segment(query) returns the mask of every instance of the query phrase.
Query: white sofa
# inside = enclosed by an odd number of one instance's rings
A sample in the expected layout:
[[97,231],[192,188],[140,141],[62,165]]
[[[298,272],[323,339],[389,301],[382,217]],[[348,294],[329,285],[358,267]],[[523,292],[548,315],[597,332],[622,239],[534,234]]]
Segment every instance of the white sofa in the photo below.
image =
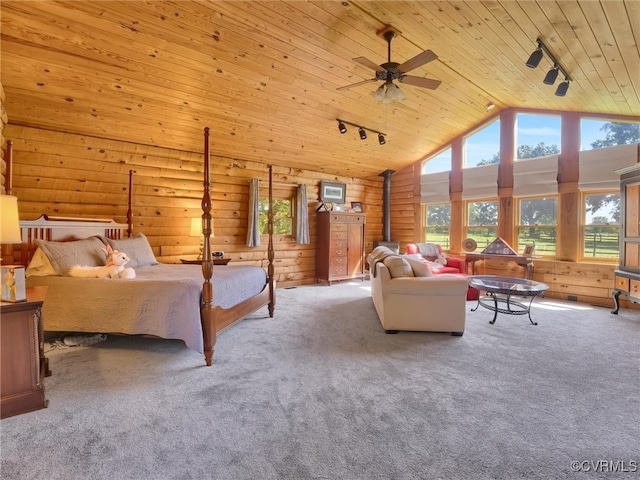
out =
[[[371,272],[371,292],[374,305],[383,328],[388,333],[396,333],[400,331],[418,331],[449,332],[453,335],[461,336],[465,328],[466,296],[468,285],[467,279],[458,275],[441,274],[436,276],[416,276],[410,269],[394,266],[389,260],[398,260],[388,258],[381,260],[378,250],[378,258],[375,257],[376,250],[386,247],[378,247],[368,258]],[[386,256],[404,257],[404,263],[407,257],[387,254]]]

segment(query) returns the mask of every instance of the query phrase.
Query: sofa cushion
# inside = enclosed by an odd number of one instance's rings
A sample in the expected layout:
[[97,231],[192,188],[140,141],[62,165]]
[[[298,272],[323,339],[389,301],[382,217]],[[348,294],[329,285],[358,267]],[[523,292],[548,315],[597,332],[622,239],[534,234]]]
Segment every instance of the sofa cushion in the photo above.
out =
[[413,270],[409,262],[399,255],[391,255],[384,258],[383,263],[389,270],[391,278],[408,277],[414,277]]
[[429,277],[433,275],[430,267],[425,262],[420,254],[414,254],[412,255],[405,255],[404,257],[410,265],[413,271],[414,277]]

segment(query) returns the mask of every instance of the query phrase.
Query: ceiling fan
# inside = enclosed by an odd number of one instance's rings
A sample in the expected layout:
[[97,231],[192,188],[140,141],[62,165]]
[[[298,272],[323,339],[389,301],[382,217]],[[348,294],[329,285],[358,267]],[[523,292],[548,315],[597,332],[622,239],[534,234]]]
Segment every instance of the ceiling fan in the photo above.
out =
[[368,83],[381,80],[385,83],[371,94],[381,103],[391,103],[402,100],[406,97],[399,87],[393,83],[393,80],[397,80],[402,83],[429,89],[436,89],[441,83],[441,81],[427,78],[406,75],[406,73],[438,58],[436,54],[430,50],[426,50],[401,64],[391,61],[391,41],[400,33],[390,26],[383,29],[379,34],[388,42],[388,59],[386,63],[379,65],[364,57],[359,57],[352,59],[356,62],[366,67],[373,69],[377,73],[374,78],[337,88],[337,90],[342,90],[351,88]]

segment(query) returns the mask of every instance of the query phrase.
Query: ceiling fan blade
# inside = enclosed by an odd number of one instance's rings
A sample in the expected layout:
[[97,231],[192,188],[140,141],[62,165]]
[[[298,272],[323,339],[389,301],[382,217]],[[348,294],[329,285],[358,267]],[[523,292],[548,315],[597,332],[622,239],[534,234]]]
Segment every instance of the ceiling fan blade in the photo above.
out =
[[379,65],[376,64],[372,61],[364,57],[357,57],[352,60],[364,66],[374,70],[377,72],[385,72],[386,70]]
[[344,86],[336,88],[336,90],[343,90],[366,84],[377,81],[378,79],[376,78],[372,78],[374,79],[370,79],[359,82]]
[[442,81],[433,79],[413,76],[403,75],[398,80],[402,83],[415,86],[436,90]]
[[406,61],[398,66],[397,68],[400,72],[405,73],[410,71],[425,64],[437,59],[438,57],[433,51],[429,50],[425,50],[425,51]]

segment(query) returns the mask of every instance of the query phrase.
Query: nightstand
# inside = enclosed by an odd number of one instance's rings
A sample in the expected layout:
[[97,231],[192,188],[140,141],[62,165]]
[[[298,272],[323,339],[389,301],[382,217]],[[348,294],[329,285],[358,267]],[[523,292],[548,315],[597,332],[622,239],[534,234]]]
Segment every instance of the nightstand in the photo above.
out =
[[26,302],[12,303],[2,302],[0,308],[1,317],[0,340],[1,371],[0,384],[0,419],[48,407],[48,402],[45,397],[44,377],[51,375],[48,366],[48,360],[44,355],[44,345],[42,315],[42,306],[45,298],[47,287],[26,288]]

